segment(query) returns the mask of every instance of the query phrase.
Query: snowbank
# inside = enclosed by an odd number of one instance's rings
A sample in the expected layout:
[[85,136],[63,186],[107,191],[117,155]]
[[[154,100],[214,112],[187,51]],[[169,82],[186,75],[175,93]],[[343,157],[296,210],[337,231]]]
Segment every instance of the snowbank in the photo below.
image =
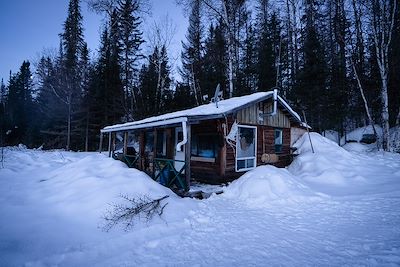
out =
[[[296,143],[295,146],[300,154],[296,157],[294,161],[288,168],[291,174],[299,178],[306,185],[315,191],[330,195],[353,195],[372,191],[376,192],[399,191],[396,170],[400,165],[385,166],[384,161],[384,157],[400,157],[400,155],[388,153],[384,154],[375,153],[372,157],[368,157],[364,154],[359,154],[371,148],[371,145],[355,144],[347,144],[345,147],[351,151],[346,150],[330,140],[316,133],[310,133],[311,138],[315,153],[311,153],[311,147],[308,135],[304,134]],[[389,184],[395,185],[391,189]],[[387,177],[384,179],[378,177]]]
[[224,196],[230,198],[235,198],[243,201],[252,206],[262,206],[271,204],[271,202],[290,203],[314,199],[316,196],[310,189],[302,184],[289,172],[286,169],[278,168],[268,165],[266,166],[260,166],[253,170],[248,172],[233,182],[224,189]]
[[[400,155],[389,153],[379,154],[379,152],[371,149],[374,144],[368,145],[357,143],[348,143],[344,148],[317,133],[311,132],[310,136],[306,133],[294,144],[299,154],[287,169],[278,168],[268,165],[259,167],[246,173],[225,188],[223,196],[232,199],[238,199],[251,206],[256,207],[279,203],[287,204],[313,201],[330,196],[353,196],[370,192],[400,194],[399,179]],[[399,158],[399,163],[391,166],[385,165],[385,158]],[[312,139],[313,154],[309,137]],[[371,151],[367,155],[365,151]]]
[[326,138],[338,144],[339,144],[340,136],[340,135],[337,131],[331,130],[327,130],[323,132],[322,131],[322,135]]
[[[147,196],[152,199],[158,198],[168,195],[166,211],[164,215],[164,219],[173,221],[180,220],[191,206],[190,199],[182,199],[174,194],[171,190],[157,183],[144,173],[138,170],[129,168],[122,162],[109,158],[105,154],[93,153],[83,153],[67,152],[59,150],[51,151],[42,151],[25,149],[26,148],[7,148],[6,153],[3,173],[4,177],[19,179],[31,185],[29,194],[33,201],[37,201],[46,206],[59,216],[71,217],[77,220],[82,220],[97,227],[101,222],[101,217],[112,204],[125,202],[120,196],[124,195],[132,198]],[[21,170],[21,164],[26,165]],[[169,208],[175,212],[168,212]],[[31,179],[25,177],[32,177]]]
[[[123,163],[96,153],[82,153],[28,150],[22,147],[5,149],[4,168],[0,170],[0,266],[250,266],[279,265],[292,266],[399,266],[400,198],[400,154],[381,152],[360,153],[348,152],[320,136],[311,134],[316,153],[310,152],[307,134],[298,142],[301,153],[289,170],[266,166],[259,167],[243,176],[225,188],[225,193],[204,200],[180,199],[141,172],[126,167]],[[118,194],[133,196],[146,194],[153,198],[170,194],[162,219],[136,225],[129,233],[118,229],[105,233],[98,228],[102,213],[107,207],[107,203],[119,202]],[[315,192],[330,193],[331,197],[323,197]],[[358,176],[362,177],[357,184],[352,181]]]

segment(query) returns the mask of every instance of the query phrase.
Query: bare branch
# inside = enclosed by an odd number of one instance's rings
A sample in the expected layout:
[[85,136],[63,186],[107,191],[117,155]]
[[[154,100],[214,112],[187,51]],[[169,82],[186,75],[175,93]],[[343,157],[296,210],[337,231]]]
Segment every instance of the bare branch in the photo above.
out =
[[121,204],[111,204],[111,209],[106,211],[103,217],[104,221],[104,225],[101,227],[103,231],[107,232],[116,225],[120,223],[124,225],[124,230],[127,231],[131,230],[137,220],[143,220],[147,223],[152,220],[155,215],[162,216],[164,209],[168,203],[162,204],[163,200],[169,197],[168,195],[162,197],[154,200],[149,197],[145,195],[137,198],[131,198],[125,195],[120,195],[120,197],[130,204],[129,206]]

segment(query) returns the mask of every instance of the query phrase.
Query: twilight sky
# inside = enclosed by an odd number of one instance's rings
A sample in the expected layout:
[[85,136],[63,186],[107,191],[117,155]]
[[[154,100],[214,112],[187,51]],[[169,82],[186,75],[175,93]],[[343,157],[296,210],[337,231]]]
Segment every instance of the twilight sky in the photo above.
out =
[[[69,0],[0,0],[0,81],[2,77],[6,86],[9,79],[9,71],[16,73],[24,60],[28,60],[32,63],[38,60],[41,53],[45,50],[54,49],[58,49],[59,45],[59,35],[62,31],[62,25],[66,19]],[[158,21],[167,14],[176,26],[176,31],[174,39],[171,45],[171,57],[177,56],[181,46],[180,40],[183,39],[187,29],[187,18],[183,17],[182,8],[175,5],[175,0],[150,0],[152,16],[146,19],[145,23],[151,25],[155,19]],[[92,54],[97,51],[99,44],[99,33],[102,17],[89,11],[85,2],[81,0],[81,9],[83,17],[84,35]],[[176,62],[172,64],[179,64]]]

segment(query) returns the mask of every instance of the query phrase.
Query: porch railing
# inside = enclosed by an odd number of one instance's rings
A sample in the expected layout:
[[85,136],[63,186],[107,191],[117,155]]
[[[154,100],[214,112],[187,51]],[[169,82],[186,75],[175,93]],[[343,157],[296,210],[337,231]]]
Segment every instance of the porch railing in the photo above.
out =
[[[182,189],[186,191],[189,189],[184,176],[183,173],[186,167],[186,162],[181,160],[176,160],[160,158],[155,158],[154,163],[155,169],[154,180],[158,181],[161,184],[170,188],[175,185],[178,189]],[[179,170],[175,169],[175,162],[183,163]]]
[[136,163],[139,161],[140,157],[139,155],[125,155],[122,153],[115,153],[112,155],[114,159],[119,160],[125,163],[126,163],[129,168],[133,168],[136,167]]

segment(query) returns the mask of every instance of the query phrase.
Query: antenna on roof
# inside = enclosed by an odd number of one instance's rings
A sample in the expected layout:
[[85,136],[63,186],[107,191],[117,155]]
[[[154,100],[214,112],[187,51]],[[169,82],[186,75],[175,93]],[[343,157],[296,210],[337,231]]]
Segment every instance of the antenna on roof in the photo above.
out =
[[218,108],[218,101],[222,100],[222,92],[220,90],[220,84],[218,84],[216,88],[214,96],[211,100],[211,102],[214,102],[215,103],[217,108]]

